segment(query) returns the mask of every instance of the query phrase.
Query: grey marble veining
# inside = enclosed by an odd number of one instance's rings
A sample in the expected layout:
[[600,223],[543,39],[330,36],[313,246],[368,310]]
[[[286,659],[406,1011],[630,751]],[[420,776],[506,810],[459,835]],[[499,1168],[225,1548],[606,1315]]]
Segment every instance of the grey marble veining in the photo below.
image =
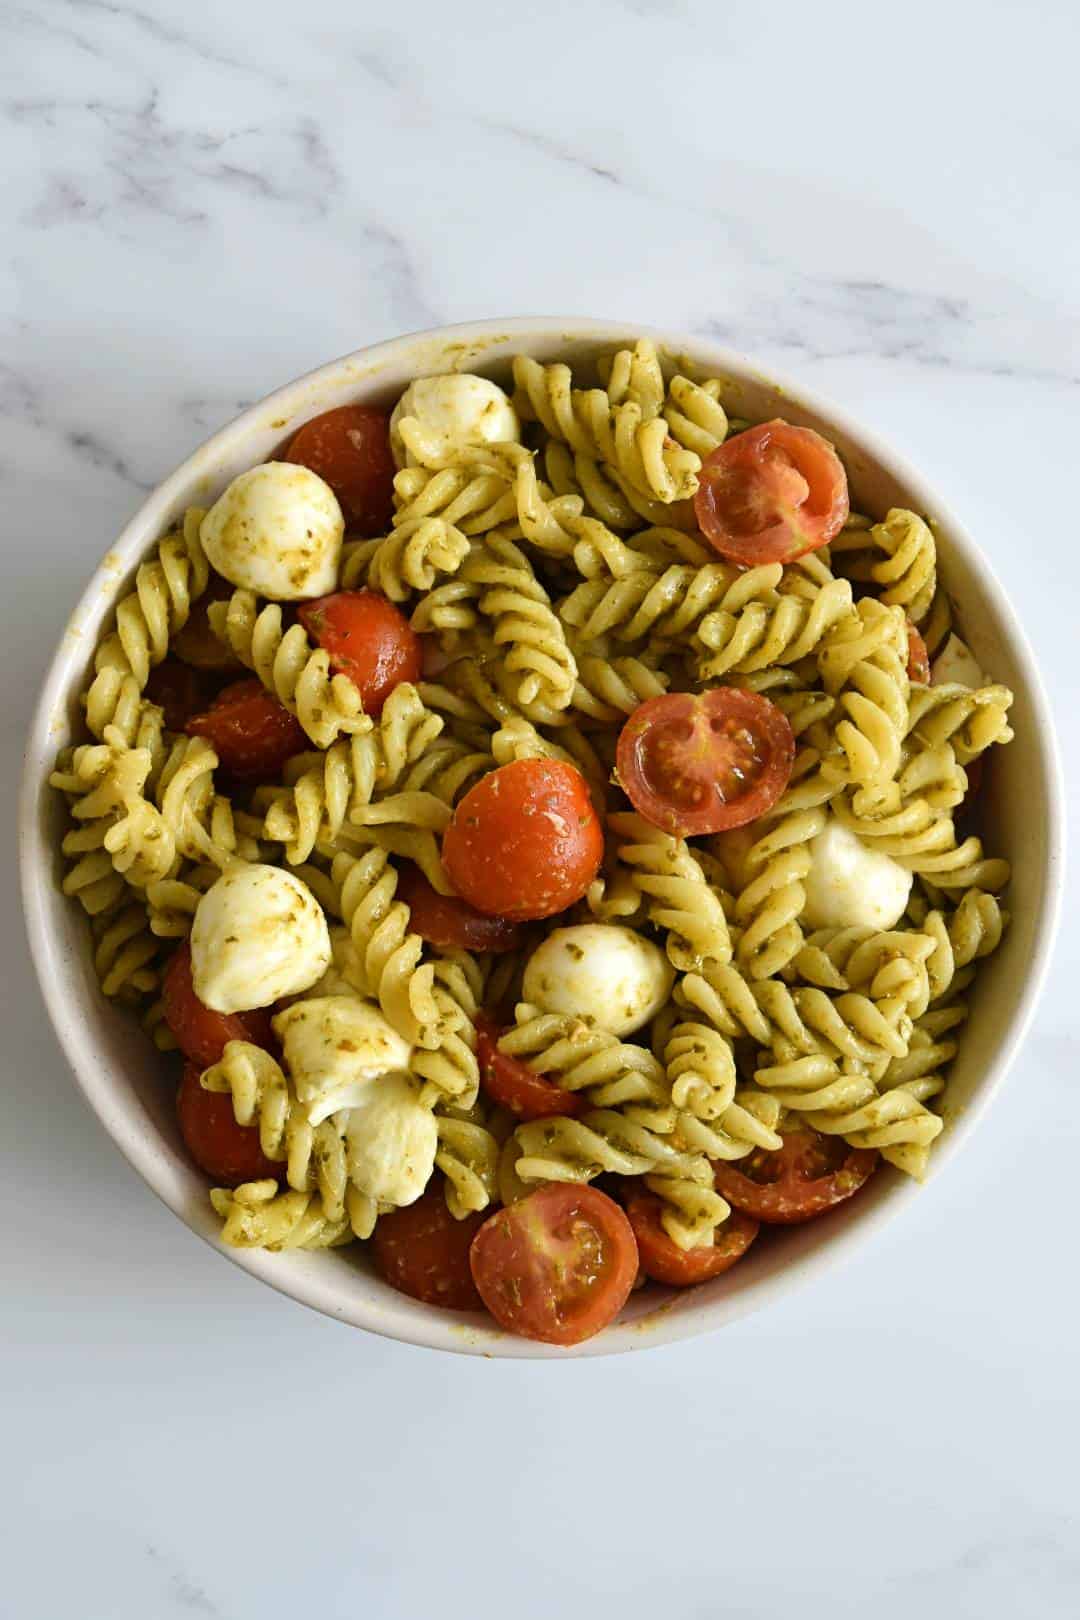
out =
[[[1080,111],[1074,89],[1080,17],[1068,0],[949,6],[918,0],[887,14],[857,1],[559,0],[532,9],[421,0],[399,10],[338,0],[197,6],[177,0],[10,0],[0,5],[0,503],[5,533],[3,741],[9,847],[22,736],[41,674],[78,588],[138,502],[198,442],[270,388],[336,354],[403,330],[481,316],[567,312],[705,333],[804,379],[895,442],[961,511],[1017,604],[1047,675],[1072,789],[1078,789],[1076,426],[1080,389]],[[561,1366],[447,1360],[347,1332],[271,1295],[193,1241],[125,1166],[77,1099],[31,979],[8,861],[0,987],[7,1035],[0,1113],[2,1525],[2,1620],[132,1620],[460,1616],[504,1606],[519,1620],[566,1614],[909,1619],[913,1613],[1064,1620],[1080,1610],[1076,1287],[1077,884],[1047,996],[1011,1081],[966,1155],[851,1267],[719,1337],[624,1361]]]

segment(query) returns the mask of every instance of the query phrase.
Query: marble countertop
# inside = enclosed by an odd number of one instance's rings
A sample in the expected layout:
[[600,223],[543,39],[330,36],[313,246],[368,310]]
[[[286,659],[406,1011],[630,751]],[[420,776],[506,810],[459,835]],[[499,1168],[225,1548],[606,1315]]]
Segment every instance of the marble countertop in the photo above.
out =
[[[949,7],[918,0],[886,15],[858,1],[556,0],[531,9],[417,0],[402,12],[332,0],[197,7],[174,0],[11,0],[0,21],[4,252],[0,258],[0,486],[5,528],[3,770],[9,848],[22,733],[51,648],[80,585],[146,490],[240,406],[327,357],[402,330],[484,315],[580,312],[707,333],[805,379],[884,434],[926,471],[979,537],[1027,623],[1045,669],[1074,789],[1080,728],[1076,611],[1080,581],[1073,495],[1080,354],[1080,106],[1074,93],[1080,13],[1064,0]],[[607,1363],[496,1363],[436,1356],[351,1332],[274,1296],[195,1241],[131,1173],[77,1097],[31,976],[10,860],[3,875],[0,1332],[0,1613],[4,1620],[472,1616],[478,1612],[707,1616],[1074,1616],[1080,1603],[1076,1247],[1077,888],[1037,1024],[1000,1101],[951,1171],[844,1271],[714,1338]]]

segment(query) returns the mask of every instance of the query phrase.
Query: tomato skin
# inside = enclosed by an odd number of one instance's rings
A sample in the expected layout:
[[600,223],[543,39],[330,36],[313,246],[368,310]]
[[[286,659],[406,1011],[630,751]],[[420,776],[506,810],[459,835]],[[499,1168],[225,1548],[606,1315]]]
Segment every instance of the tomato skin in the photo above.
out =
[[478,910],[512,920],[540,919],[557,914],[582,898],[600,866],[604,845],[603,832],[581,773],[566,761],[526,758],[495,769],[480,780],[459,803],[444,836],[442,854],[449,880],[463,897]]
[[390,528],[393,514],[393,481],[395,469],[389,438],[389,416],[373,408],[348,404],[325,412],[303,425],[291,439],[281,459],[309,467],[331,486],[347,519],[350,531],[360,536],[376,536]]
[[856,1194],[877,1167],[879,1156],[876,1150],[850,1148],[842,1139],[824,1136],[806,1125],[781,1132],[783,1147],[774,1151],[758,1150],[740,1163],[713,1163],[715,1187],[733,1207],[766,1224],[797,1224],[814,1218]]
[[284,1182],[286,1164],[269,1160],[261,1150],[258,1126],[242,1126],[236,1122],[231,1095],[208,1092],[201,1087],[199,1065],[187,1062],[177,1097],[177,1114],[182,1137],[192,1160],[218,1185],[234,1187],[246,1182],[269,1178]]
[[411,928],[425,940],[442,949],[460,948],[497,953],[513,951],[521,945],[525,932],[521,925],[507,919],[479,912],[460,897],[439,895],[416,865],[408,863],[401,867],[396,896],[410,907]]
[[661,1225],[662,1201],[652,1193],[635,1191],[630,1193],[626,1206],[626,1212],[637,1242],[641,1266],[647,1276],[664,1285],[678,1287],[693,1286],[721,1274],[736,1264],[744,1255],[759,1232],[759,1222],[735,1209],[717,1232],[714,1242],[687,1250],[679,1249]]
[[301,604],[298,617],[306,630],[328,653],[333,670],[348,677],[360,693],[366,713],[377,716],[393,689],[402,682],[415,682],[421,677],[423,657],[421,639],[395,605],[379,593],[365,589],[358,591],[343,591]]
[[909,619],[907,623],[908,652],[907,673],[910,681],[915,684],[929,685],[931,677],[930,661],[926,643],[914,623]]
[[469,1259],[476,1286],[489,1311],[504,1329],[532,1339],[564,1346],[578,1344],[599,1332],[615,1318],[632,1290],[638,1271],[638,1252],[632,1228],[621,1207],[595,1187],[551,1183],[486,1219],[473,1241]]
[[531,1120],[559,1115],[572,1116],[579,1114],[585,1106],[584,1098],[539,1074],[522,1061],[499,1051],[497,1043],[502,1032],[496,1021],[485,1014],[480,1014],[475,1021],[481,1087],[490,1098],[522,1119]]
[[275,696],[266,690],[256,677],[232,683],[221,692],[206,712],[190,718],[184,728],[189,735],[204,737],[213,745],[223,769],[239,782],[252,783],[274,780],[281,772],[287,760],[310,746],[298,721]]
[[183,731],[188,720],[205,706],[208,694],[206,679],[193,667],[170,655],[151,671],[146,688],[146,698],[163,709],[166,729],[176,732]]
[[459,1221],[447,1209],[442,1180],[439,1175],[416,1202],[380,1216],[371,1239],[371,1253],[378,1274],[395,1289],[425,1303],[453,1310],[483,1311],[484,1306],[470,1271],[469,1252],[473,1239],[487,1217],[486,1211],[471,1214]]
[[271,1009],[260,1009],[241,1013],[223,1014],[206,1007],[197,997],[193,986],[190,945],[186,942],[176,949],[169,961],[163,979],[163,1003],[165,1019],[185,1058],[202,1070],[221,1060],[225,1045],[231,1040],[245,1041],[271,1051],[275,1050],[276,1043],[271,1024]]
[[849,514],[848,480],[834,448],[817,432],[777,419],[748,429],[718,446],[704,461],[694,504],[700,531],[718,553],[740,566],[751,567],[772,562],[787,563],[830,542],[842,528]]
[[789,721],[782,711],[765,696],[732,687],[715,687],[701,694],[671,693],[642,702],[625,723],[618,739],[616,757],[619,782],[642,817],[674,836],[687,837],[739,827],[759,818],[777,802],[788,784],[795,756],[795,741]]

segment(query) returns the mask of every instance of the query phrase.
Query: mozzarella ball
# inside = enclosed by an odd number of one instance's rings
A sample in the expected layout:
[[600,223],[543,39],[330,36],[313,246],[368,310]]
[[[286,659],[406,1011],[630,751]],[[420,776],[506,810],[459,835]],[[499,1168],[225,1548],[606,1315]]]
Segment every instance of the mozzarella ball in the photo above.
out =
[[400,1074],[408,1071],[411,1047],[388,1023],[378,1006],[353,994],[313,997],[297,1001],[274,1017],[273,1027],[283,1045],[284,1055],[297,1095],[313,1125],[333,1113],[365,1104],[372,1084],[390,1074]]
[[989,679],[978,664],[968,647],[958,635],[950,634],[942,650],[931,667],[931,685],[958,684],[971,689],[978,689],[991,683]]
[[390,442],[395,461],[399,467],[407,464],[408,454],[400,434],[400,422],[407,417],[415,418],[425,436],[445,450],[520,439],[520,427],[516,412],[505,392],[493,382],[473,374],[455,374],[417,379],[408,387],[395,407],[390,420]]
[[804,881],[806,901],[801,920],[808,929],[859,927],[887,930],[893,928],[903,915],[912,887],[912,874],[888,856],[872,849],[832,816],[820,834],[810,841],[811,869]]
[[344,527],[342,511],[332,489],[311,469],[289,463],[269,462],[252,468],[236,477],[203,519],[199,535],[209,563],[229,582],[277,602],[316,598],[336,590]]
[[437,1126],[432,1110],[420,1102],[420,1083],[410,1076],[398,1073],[384,1076],[372,1083],[361,1105],[350,1111],[346,1128],[347,1167],[350,1181],[363,1193],[378,1202],[399,1206],[413,1203],[423,1191],[433,1171],[438,1142]]
[[595,1026],[621,1037],[644,1026],[667,1002],[674,982],[674,971],[660,947],[629,928],[593,923],[554,929],[532,955],[524,972],[522,992],[524,1000],[549,1012],[588,1018]]
[[224,873],[201,898],[195,913],[191,936],[192,972],[196,996],[212,1010],[229,1013],[266,1007],[315,983],[331,963],[331,950],[326,917],[311,891],[294,873],[269,865],[240,863]]

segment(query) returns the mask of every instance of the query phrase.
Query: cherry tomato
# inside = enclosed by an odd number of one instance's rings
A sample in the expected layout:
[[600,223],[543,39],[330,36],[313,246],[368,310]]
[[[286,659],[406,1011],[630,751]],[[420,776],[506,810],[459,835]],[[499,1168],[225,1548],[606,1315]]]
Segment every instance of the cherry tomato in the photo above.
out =
[[379,1217],[372,1239],[372,1255],[377,1271],[393,1288],[423,1302],[455,1310],[481,1310],[484,1306],[473,1280],[469,1260],[470,1245],[486,1218],[482,1211],[457,1221],[447,1209],[441,1176],[414,1203]]
[[501,1053],[497,1045],[501,1032],[497,1022],[482,1013],[475,1021],[481,1086],[489,1097],[521,1118],[529,1120],[558,1115],[577,1115],[585,1105],[581,1096],[558,1085],[513,1056]]
[[500,917],[485,915],[459,897],[439,895],[417,866],[407,863],[401,868],[396,896],[410,907],[412,929],[425,940],[441,949],[463,948],[469,950],[503,953],[514,950],[521,945],[525,931],[521,925]]
[[767,1224],[796,1224],[813,1218],[856,1194],[877,1166],[877,1151],[852,1149],[838,1137],[825,1136],[808,1126],[782,1131],[783,1147],[775,1151],[758,1150],[738,1163],[714,1163],[714,1179],[717,1190],[735,1208]]
[[258,1126],[242,1126],[236,1122],[231,1095],[208,1092],[201,1087],[199,1065],[189,1062],[185,1066],[177,1098],[177,1113],[182,1137],[192,1159],[217,1185],[236,1186],[246,1182],[269,1178],[285,1181],[285,1164],[269,1160],[261,1150]]
[[787,563],[830,542],[842,528],[850,510],[846,473],[833,447],[816,432],[779,419],[747,429],[719,446],[704,461],[694,502],[699,529],[717,552],[743,567],[775,562]]
[[325,480],[336,494],[351,531],[363,536],[375,536],[389,529],[392,520],[394,463],[390,447],[388,415],[369,407],[349,404],[323,413],[302,426],[291,440],[281,459],[306,466]]
[[766,697],[737,688],[717,687],[700,694],[670,693],[641,703],[625,723],[617,744],[617,777],[634,806],[645,819],[676,836],[693,836],[741,826],[760,817],[775,804],[788,784],[795,756],[795,740],[787,717]]
[[240,782],[270,781],[277,777],[288,759],[309,746],[304,732],[298,721],[273,694],[268,692],[256,677],[231,684],[220,693],[206,712],[189,719],[184,729],[190,734],[207,738],[217,753],[223,769]]
[[513,762],[486,774],[462,799],[444,836],[442,855],[450,882],[479,911],[513,920],[539,919],[554,915],[581,899],[599,868],[604,846],[603,833],[581,772],[565,761],[532,758]]
[[908,652],[907,673],[910,681],[916,684],[929,685],[931,676],[929,654],[924,640],[916,626],[908,619],[907,624]]
[[713,1243],[684,1250],[672,1241],[661,1224],[662,1202],[652,1193],[634,1191],[630,1195],[625,1209],[637,1242],[641,1266],[648,1277],[668,1286],[692,1286],[714,1277],[731,1268],[744,1255],[759,1231],[759,1223],[736,1209],[716,1232]]
[[275,1047],[269,1008],[225,1015],[206,1007],[197,997],[193,986],[190,945],[186,942],[175,950],[166,968],[163,983],[163,1000],[165,1019],[184,1056],[203,1069],[219,1061],[228,1041],[239,1039],[272,1051]]
[[360,691],[366,713],[378,715],[391,692],[402,682],[419,680],[422,669],[422,641],[393,603],[379,593],[366,589],[358,591],[344,591],[302,604],[298,615],[307,632],[328,652],[333,671],[346,675]]
[[470,1254],[472,1274],[485,1305],[502,1327],[525,1337],[562,1345],[578,1344],[602,1330],[614,1319],[630,1294],[638,1272],[638,1255],[634,1234],[625,1213],[610,1197],[588,1185],[548,1184],[486,1219],[474,1239]]
[[168,657],[151,671],[146,688],[146,695],[149,701],[163,708],[167,730],[182,732],[188,720],[205,706],[208,694],[205,680],[196,669],[176,658]]

